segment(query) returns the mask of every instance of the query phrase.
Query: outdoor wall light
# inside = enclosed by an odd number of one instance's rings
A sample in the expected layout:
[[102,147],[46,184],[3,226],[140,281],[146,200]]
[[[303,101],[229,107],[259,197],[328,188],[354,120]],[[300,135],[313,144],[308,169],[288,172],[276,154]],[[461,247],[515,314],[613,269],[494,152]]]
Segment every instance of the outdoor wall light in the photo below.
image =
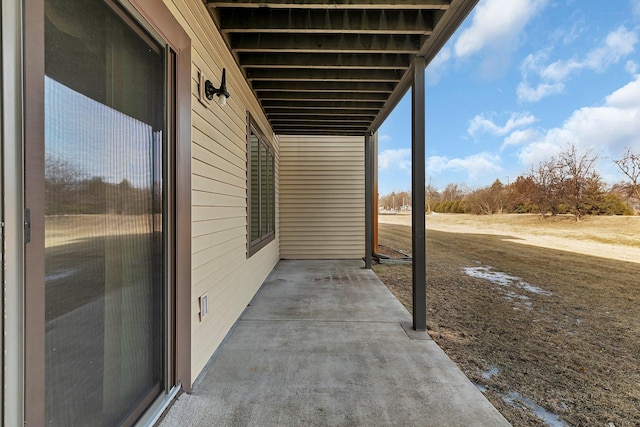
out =
[[226,106],[226,102],[230,95],[227,90],[226,85],[226,69],[223,68],[222,73],[222,77],[220,87],[216,88],[210,80],[206,80],[204,83],[204,94],[208,100],[213,100],[214,95],[218,95],[216,100],[218,104],[222,107]]

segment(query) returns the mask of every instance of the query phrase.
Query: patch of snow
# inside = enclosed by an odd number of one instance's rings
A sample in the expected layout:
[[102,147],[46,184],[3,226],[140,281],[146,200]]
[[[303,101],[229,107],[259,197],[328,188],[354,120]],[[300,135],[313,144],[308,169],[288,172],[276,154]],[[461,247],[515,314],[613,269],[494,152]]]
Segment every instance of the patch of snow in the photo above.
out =
[[530,284],[522,280],[522,278],[505,273],[492,270],[492,267],[488,266],[482,266],[478,267],[467,267],[463,269],[466,274],[471,277],[487,280],[500,286],[508,287],[512,285],[531,293],[548,296],[552,295],[551,292]]
[[505,395],[501,394],[502,399],[508,404],[512,406],[517,407],[516,403],[520,403],[533,412],[533,414],[539,418],[549,427],[568,427],[570,426],[557,415],[545,409],[537,404],[532,400],[522,396],[516,392],[512,391]]
[[544,290],[536,286],[534,286],[525,282],[521,281],[520,282],[516,284],[516,286],[525,290],[531,293],[548,296],[552,295],[552,292]]
[[515,281],[520,280],[520,278],[506,274],[506,273],[491,271],[491,267],[485,266],[478,267],[470,267],[464,268],[465,274],[469,275],[468,276],[487,280],[495,284],[502,286],[509,286]]
[[[528,309],[532,309],[532,304],[528,296],[519,294],[510,290],[504,295],[505,300],[506,299],[514,303],[523,305]],[[518,309],[520,308],[514,307],[514,309]]]
[[489,379],[496,375],[500,372],[498,368],[494,367],[492,367],[487,370],[483,372],[481,374],[484,379]]
[[488,391],[487,387],[476,383],[473,383],[473,384],[477,389],[483,393],[486,393]]

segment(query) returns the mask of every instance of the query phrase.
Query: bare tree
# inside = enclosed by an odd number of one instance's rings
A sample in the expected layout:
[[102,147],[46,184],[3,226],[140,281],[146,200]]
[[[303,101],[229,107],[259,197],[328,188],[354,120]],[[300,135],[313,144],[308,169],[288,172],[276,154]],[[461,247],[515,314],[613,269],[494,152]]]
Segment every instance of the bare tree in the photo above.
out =
[[442,193],[442,200],[446,202],[448,201],[453,202],[461,198],[464,193],[462,189],[457,185],[459,184],[449,183],[445,188]]
[[531,176],[524,176],[520,175],[509,185],[510,199],[511,197],[512,210],[518,213],[525,213],[532,212],[538,208],[535,200],[537,189],[535,184]]
[[630,147],[627,147],[625,153],[622,158],[618,160],[614,160],[614,162],[618,167],[627,177],[629,181],[625,186],[629,198],[633,199],[636,202],[640,202],[640,153],[633,152]]
[[492,185],[482,188],[476,190],[467,195],[466,201],[471,211],[476,214],[489,215],[500,214],[508,212],[509,196],[509,192],[508,187],[505,187],[499,179],[496,179]]
[[431,212],[433,203],[440,201],[440,194],[436,188],[431,184],[431,178],[430,176],[428,185],[425,188],[425,206],[426,212]]
[[563,169],[559,163],[557,158],[553,157],[550,159],[540,163],[535,167],[532,166],[527,178],[531,180],[533,184],[533,194],[531,194],[531,201],[536,204],[542,217],[546,218],[547,211],[554,215],[558,213],[558,206],[562,199],[565,178]]
[[559,153],[558,162],[566,177],[564,181],[565,198],[570,210],[574,215],[578,222],[585,213],[590,210],[590,204],[591,200],[597,193],[601,192],[602,184],[600,177],[595,170],[595,165],[600,156],[593,154],[591,149],[581,153],[577,150],[574,144],[569,144],[566,149]]

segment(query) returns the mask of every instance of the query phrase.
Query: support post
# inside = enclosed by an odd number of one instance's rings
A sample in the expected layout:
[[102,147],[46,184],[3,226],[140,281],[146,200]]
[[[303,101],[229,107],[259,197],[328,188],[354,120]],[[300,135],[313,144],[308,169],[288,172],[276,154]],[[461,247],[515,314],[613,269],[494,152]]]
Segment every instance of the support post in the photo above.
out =
[[373,229],[372,248],[373,254],[378,254],[379,246],[378,234],[379,230],[378,205],[379,198],[378,189],[378,132],[376,131],[373,136],[372,159],[373,163],[372,168],[373,196],[372,205],[372,223]]
[[365,269],[371,269],[373,248],[372,244],[373,228],[373,213],[372,209],[373,191],[373,175],[372,171],[373,167],[373,134],[369,134],[365,136],[365,209]]
[[412,108],[412,262],[413,310],[413,328],[417,331],[426,331],[426,243],[425,220],[425,65],[425,57],[415,57],[413,63]]

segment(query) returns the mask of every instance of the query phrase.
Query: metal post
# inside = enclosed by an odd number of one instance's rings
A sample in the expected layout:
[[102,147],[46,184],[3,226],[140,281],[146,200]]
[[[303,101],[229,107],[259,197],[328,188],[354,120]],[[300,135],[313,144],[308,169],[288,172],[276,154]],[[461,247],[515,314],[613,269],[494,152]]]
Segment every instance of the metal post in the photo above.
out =
[[372,175],[373,188],[372,193],[373,197],[372,204],[372,223],[373,229],[372,248],[373,254],[377,254],[379,249],[378,231],[378,202],[379,198],[378,191],[378,132],[376,131],[373,136],[373,143],[372,152],[373,156]]
[[372,203],[373,197],[373,175],[372,171],[373,165],[373,135],[371,134],[365,136],[365,269],[371,269],[372,263],[372,257],[373,249],[372,245],[373,227]]
[[425,65],[425,57],[415,57],[413,63],[412,110],[412,262],[413,308],[413,328],[417,331],[426,331],[426,244],[425,221]]

